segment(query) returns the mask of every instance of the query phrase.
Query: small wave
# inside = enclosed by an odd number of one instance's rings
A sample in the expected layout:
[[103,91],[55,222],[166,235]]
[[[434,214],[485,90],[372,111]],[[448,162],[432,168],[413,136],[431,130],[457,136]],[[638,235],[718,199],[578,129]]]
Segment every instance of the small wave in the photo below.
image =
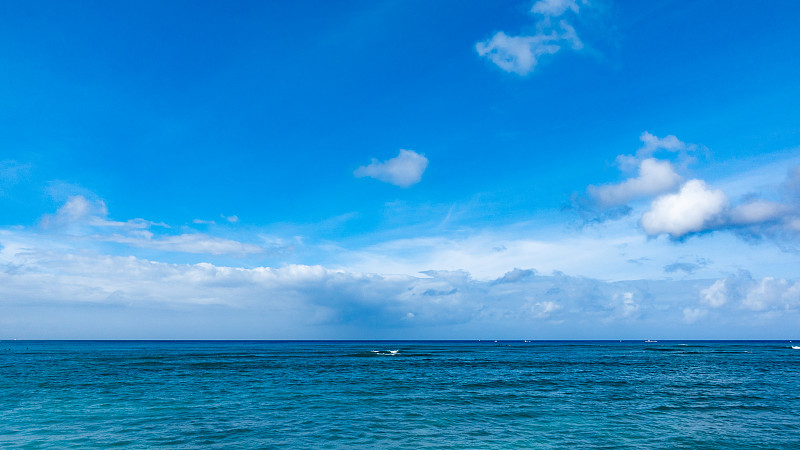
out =
[[379,355],[397,355],[399,352],[399,350],[372,350],[371,352],[376,354]]
[[800,346],[792,346],[791,348],[796,350],[800,350]]

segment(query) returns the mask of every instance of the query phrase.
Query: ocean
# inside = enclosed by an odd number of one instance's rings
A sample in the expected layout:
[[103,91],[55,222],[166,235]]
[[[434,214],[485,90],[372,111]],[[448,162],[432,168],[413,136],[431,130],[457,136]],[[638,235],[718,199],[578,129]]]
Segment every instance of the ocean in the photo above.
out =
[[0,341],[0,448],[428,448],[800,448],[800,347],[788,341],[681,341],[651,342],[567,341],[563,342],[483,341]]

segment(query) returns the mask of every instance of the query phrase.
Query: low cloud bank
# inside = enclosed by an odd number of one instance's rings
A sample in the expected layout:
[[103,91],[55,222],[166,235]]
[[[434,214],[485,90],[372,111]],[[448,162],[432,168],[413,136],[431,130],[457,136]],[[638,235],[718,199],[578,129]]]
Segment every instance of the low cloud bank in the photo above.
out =
[[[705,326],[693,330],[694,336],[733,337],[719,334],[740,327],[747,328],[755,311],[763,321],[774,321],[776,333],[790,323],[797,324],[800,301],[800,284],[792,280],[771,278],[753,279],[745,275],[721,280],[604,281],[558,273],[543,275],[532,269],[514,269],[493,280],[476,280],[466,271],[426,271],[416,276],[353,272],[316,266],[292,265],[278,268],[262,267],[248,268],[226,267],[209,264],[172,264],[131,257],[108,256],[86,251],[74,253],[24,248],[9,243],[6,235],[0,253],[0,309],[5,317],[23,317],[45,304],[48,311],[100,311],[117,321],[131,314],[150,311],[150,322],[141,324],[152,330],[152,336],[199,337],[179,322],[161,326],[151,323],[159,317],[186,310],[188,316],[204,318],[210,328],[227,337],[293,338],[324,337],[333,338],[350,337],[373,338],[391,336],[465,338],[464,333],[477,333],[480,338],[489,332],[509,336],[565,337],[557,333],[572,330],[574,338],[613,338],[649,329],[672,334],[691,323]],[[47,320],[59,323],[56,317],[29,317],[25,320],[4,321],[4,337],[52,337],[43,325]],[[104,330],[102,337],[126,338],[133,335],[116,335],[86,313],[87,323],[71,323],[71,331]],[[256,317],[263,318],[263,327],[252,323],[242,330],[236,324]]]

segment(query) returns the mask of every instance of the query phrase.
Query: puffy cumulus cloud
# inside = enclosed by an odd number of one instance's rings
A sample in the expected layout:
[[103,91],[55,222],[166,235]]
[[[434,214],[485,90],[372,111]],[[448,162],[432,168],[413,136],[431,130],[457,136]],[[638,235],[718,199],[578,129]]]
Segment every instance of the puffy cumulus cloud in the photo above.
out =
[[717,308],[724,305],[728,302],[729,292],[732,289],[727,285],[729,284],[727,279],[721,279],[715,281],[712,285],[707,288],[702,290],[701,293],[703,302],[712,307]]
[[661,196],[652,202],[649,211],[645,212],[641,219],[641,224],[646,233],[652,236],[665,233],[674,238],[679,238],[690,233],[695,233],[713,229],[723,220],[721,216],[728,206],[727,196],[720,190],[711,189],[701,180],[693,179],[683,185],[678,193]]
[[383,162],[373,159],[369,165],[360,167],[354,171],[354,175],[359,178],[364,177],[371,177],[401,187],[409,187],[421,181],[422,176],[428,165],[428,160],[425,156],[410,150],[401,149],[398,156],[390,159]]
[[638,176],[617,184],[598,186],[591,185],[586,189],[590,195],[602,204],[608,206],[617,206],[625,204],[632,200],[644,197],[649,197],[671,191],[679,186],[683,179],[675,170],[670,162],[651,158],[647,158],[639,162]]
[[680,152],[680,159],[684,165],[688,157],[688,153],[697,147],[681,141],[675,136],[671,135],[661,138],[646,131],[639,135],[642,145],[637,151],[635,155],[625,154],[619,155],[616,160],[617,164],[624,173],[637,169],[637,176],[628,179],[620,183],[600,186],[590,185],[587,189],[588,194],[602,205],[607,207],[623,205],[633,200],[658,195],[675,190],[683,181],[683,177],[679,174],[671,161],[653,157],[657,152],[664,151],[671,153]]
[[[619,155],[616,160],[622,172],[637,171],[636,175],[618,183],[597,186],[589,185],[586,190],[588,197],[573,195],[570,208],[578,212],[585,223],[597,223],[623,217],[635,210],[627,204],[638,199],[653,198],[648,209],[640,217],[640,226],[650,236],[665,234],[677,240],[693,234],[719,230],[728,230],[748,239],[767,237],[773,239],[786,249],[797,250],[786,243],[800,235],[800,166],[791,169],[786,179],[772,194],[755,192],[733,202],[723,190],[711,188],[703,179],[685,181],[678,171],[694,159],[699,146],[685,143],[673,135],[659,137],[645,131],[640,137],[642,145],[634,155],[626,154]],[[665,154],[674,160],[663,159]]]
[[754,279],[749,272],[741,270],[738,274],[724,279],[717,280],[707,288],[701,291],[701,299],[704,304],[711,308],[717,309],[725,307],[760,312],[770,311],[795,312],[800,308],[800,282],[788,280],[784,278],[766,277],[759,279]]
[[[582,220],[583,224],[598,223],[622,218],[633,212],[632,202],[676,191],[684,181],[684,177],[679,173],[679,168],[684,168],[692,158],[691,154],[698,147],[693,144],[688,144],[671,135],[662,138],[645,131],[640,136],[642,146],[633,154],[619,154],[616,159],[616,164],[623,173],[635,172],[635,176],[630,176],[621,182],[602,185],[589,185],[586,189],[586,195],[574,193],[567,209],[577,212]],[[666,153],[668,159],[664,159],[660,153]]]
[[[248,254],[264,252],[264,248],[256,244],[244,243],[229,239],[211,236],[201,233],[167,234],[155,234],[153,228],[167,229],[167,225],[140,219],[134,219],[122,222],[109,219],[107,205],[101,200],[78,195],[69,197],[65,203],[53,214],[45,215],[40,222],[40,227],[44,232],[60,236],[66,235],[96,242],[110,242],[164,251],[215,255],[230,254]],[[207,223],[195,219],[194,223]]]
[[564,15],[568,11],[577,14],[579,10],[578,2],[574,0],[540,0],[533,5],[531,12],[540,16],[536,24],[537,32],[531,35],[510,36],[502,31],[497,32],[490,39],[476,43],[476,50],[480,56],[485,57],[505,71],[524,76],[534,71],[541,57],[546,55],[555,54],[566,45],[575,50],[583,49],[583,44],[573,26],[565,20],[554,21],[550,19]]
[[799,168],[793,168],[786,179],[777,190],[783,198],[777,201],[764,199],[757,193],[751,194],[732,205],[724,191],[708,187],[704,181],[695,179],[684,184],[678,193],[660,196],[653,201],[649,210],[642,215],[641,226],[649,235],[668,234],[673,238],[679,238],[695,233],[716,230],[728,230],[747,238],[756,238],[767,237],[783,243],[793,241],[800,231],[800,204],[796,201],[792,187]]

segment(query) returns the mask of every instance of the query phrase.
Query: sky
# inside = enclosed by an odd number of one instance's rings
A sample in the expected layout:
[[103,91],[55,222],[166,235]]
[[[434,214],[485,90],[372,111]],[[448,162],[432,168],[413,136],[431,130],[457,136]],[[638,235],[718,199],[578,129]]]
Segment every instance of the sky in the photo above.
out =
[[34,0],[0,3],[0,339],[799,339],[800,323],[800,65],[800,2],[758,2],[564,0],[271,2]]

